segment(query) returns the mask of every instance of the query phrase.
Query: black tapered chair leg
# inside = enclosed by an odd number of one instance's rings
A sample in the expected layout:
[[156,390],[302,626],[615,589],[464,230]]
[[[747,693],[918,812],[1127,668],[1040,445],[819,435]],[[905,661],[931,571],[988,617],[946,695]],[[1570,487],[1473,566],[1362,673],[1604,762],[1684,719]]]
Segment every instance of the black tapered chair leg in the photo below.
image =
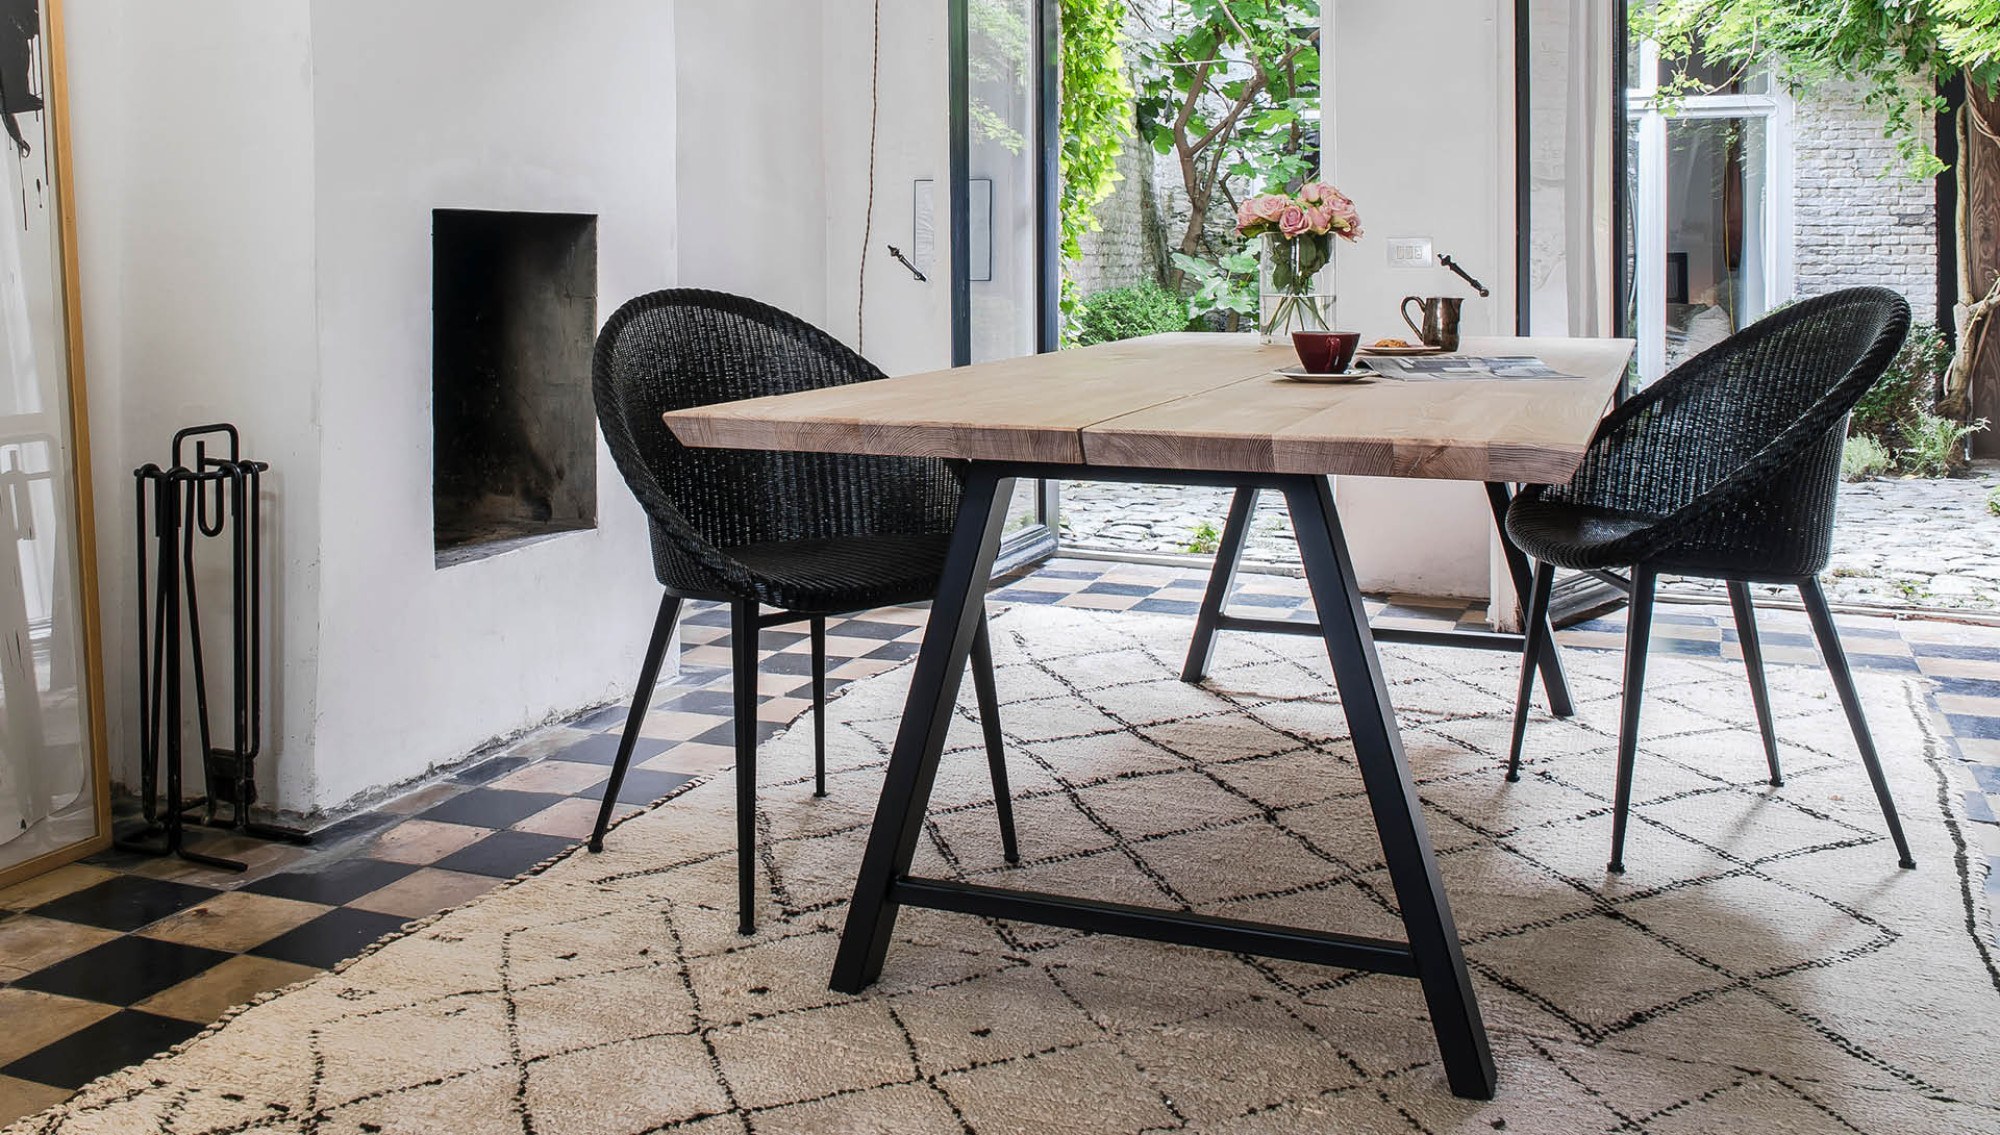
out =
[[1800,584],[1801,595],[1823,656],[1844,709],[1890,833],[1899,854],[1899,866],[1908,869],[1916,866],[1910,850],[1869,730],[1847,660],[1822,589],[1814,578]]
[[682,602],[679,597],[670,594],[663,597],[644,659],[633,699],[588,848],[593,853],[600,852],[638,737],[651,703],[653,691],[672,635]]
[[1536,567],[1526,615],[1526,633],[1516,702],[1514,712],[1506,781],[1518,781],[1526,725],[1537,669],[1543,650],[1550,648],[1549,639],[1552,633],[1547,615],[1552,596],[1555,568],[1552,563],[1543,562]]
[[969,654],[977,704],[985,740],[990,775],[1001,835],[1004,859],[1008,864],[1019,864],[1019,853],[1000,723],[987,617],[982,610]]
[[1626,836],[1647,656],[1655,594],[1656,572],[1640,565],[1634,569],[1629,610],[1614,802],[1612,852],[1608,868],[1613,873],[1624,873],[1623,853]]
[[1726,585],[1733,610],[1762,741],[1767,757],[1770,785],[1781,788],[1783,782],[1774,724],[1766,682],[1759,634],[1756,623],[1753,601],[1747,584],[1739,581],[1729,581]]
[[812,693],[814,713],[815,765],[815,797],[827,796],[826,782],[826,619],[817,615],[810,620],[812,664]]
[[758,603],[740,601],[732,603],[732,669],[735,739],[738,846],[739,934],[749,935],[755,932],[756,792],[756,755],[758,728]]

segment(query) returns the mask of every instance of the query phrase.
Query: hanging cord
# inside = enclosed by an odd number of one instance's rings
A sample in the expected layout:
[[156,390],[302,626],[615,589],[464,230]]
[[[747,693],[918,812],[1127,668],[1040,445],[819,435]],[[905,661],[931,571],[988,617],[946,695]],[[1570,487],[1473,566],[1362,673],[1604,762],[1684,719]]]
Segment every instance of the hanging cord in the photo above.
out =
[[873,38],[871,76],[871,110],[866,213],[857,282],[857,325],[856,354],[864,354],[865,338],[865,292],[866,270],[869,248],[872,238],[872,225],[876,180],[877,133],[879,125],[880,42],[882,0],[873,0]]

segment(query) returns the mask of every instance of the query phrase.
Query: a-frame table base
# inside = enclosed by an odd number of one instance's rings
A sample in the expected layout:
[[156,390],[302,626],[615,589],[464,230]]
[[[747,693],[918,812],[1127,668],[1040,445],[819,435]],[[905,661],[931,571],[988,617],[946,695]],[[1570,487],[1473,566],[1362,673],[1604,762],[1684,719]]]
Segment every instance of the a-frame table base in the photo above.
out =
[[[1491,1098],[1495,1087],[1495,1066],[1445,894],[1327,478],[1313,475],[1231,473],[983,461],[970,463],[937,598],[932,606],[833,972],[832,988],[857,993],[881,975],[901,906],[925,907],[1415,977],[1422,985],[1450,1086],[1460,1097]],[[1196,484],[1283,492],[1290,510],[1319,623],[1308,631],[1323,638],[1407,933],[1402,942],[910,876],[961,678],[1016,477]]]

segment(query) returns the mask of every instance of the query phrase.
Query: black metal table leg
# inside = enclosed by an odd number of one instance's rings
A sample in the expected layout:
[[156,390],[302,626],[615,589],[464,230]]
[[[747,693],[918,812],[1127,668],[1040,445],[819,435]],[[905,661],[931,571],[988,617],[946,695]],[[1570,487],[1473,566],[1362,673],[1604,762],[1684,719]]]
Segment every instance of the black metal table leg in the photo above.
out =
[[924,825],[925,814],[967,659],[984,609],[983,594],[998,548],[1014,480],[999,476],[992,467],[975,464],[969,468],[941,579],[912,675],[905,710],[891,754],[831,980],[833,990],[856,994],[879,976],[893,932],[899,905],[892,892],[909,868]]
[[1307,476],[1287,485],[1286,492],[1307,576],[1366,789],[1451,1087],[1460,1097],[1491,1098],[1496,1084],[1496,1070],[1399,732],[1369,628],[1368,617],[1326,479]]
[[1214,641],[1238,567],[1259,490],[1253,487],[1239,487],[1235,492],[1215,555],[1215,561],[1197,617],[1181,680],[1188,683],[1200,682],[1206,677],[1212,654]]
[[[1514,496],[1509,484],[1488,482],[1485,486],[1497,533],[1515,593],[1525,605],[1533,589],[1533,569],[1529,558],[1509,537],[1506,530],[1506,514]],[[1535,660],[1548,695],[1552,714],[1560,719],[1574,715],[1574,707],[1552,628],[1543,628],[1542,641],[1546,644]],[[1530,629],[1523,626],[1524,635]]]
[[[1190,643],[1181,680],[1192,683],[1206,679],[1216,633],[1225,630],[1317,636],[1321,631],[1315,623],[1230,614],[1226,610],[1259,491],[1256,487],[1237,486]],[[1448,646],[1522,653],[1533,651],[1536,667],[1548,692],[1551,711],[1556,717],[1570,717],[1575,710],[1551,628],[1544,628],[1543,645],[1536,650],[1527,626],[1520,634],[1459,630],[1431,630],[1396,628],[1371,628],[1375,642]],[[1489,482],[1485,486],[1514,590],[1525,600],[1533,585],[1532,566],[1527,556],[1506,536],[1505,515],[1513,497],[1510,485]]]

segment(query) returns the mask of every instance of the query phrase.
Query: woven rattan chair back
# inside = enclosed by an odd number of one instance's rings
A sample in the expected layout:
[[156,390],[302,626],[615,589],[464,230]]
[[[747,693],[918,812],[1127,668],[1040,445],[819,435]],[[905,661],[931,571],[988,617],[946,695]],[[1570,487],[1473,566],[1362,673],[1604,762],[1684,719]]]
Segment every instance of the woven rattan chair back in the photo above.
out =
[[661,418],[669,410],[879,379],[881,371],[816,327],[759,301],[712,291],[684,289],[654,292],[625,303],[606,323],[595,353],[593,383],[598,417],[615,462],[651,520],[656,575],[664,586],[690,594],[754,597],[758,584],[726,551],[731,548],[773,542],[865,536],[909,536],[948,532],[959,500],[959,478],[939,460],[693,448],[679,444]]
[[1655,561],[1663,571],[1792,579],[1817,574],[1829,559],[1840,458],[1848,412],[1889,367],[1905,338],[1911,314],[1902,296],[1883,288],[1854,288],[1790,305],[1683,364],[1616,410],[1601,426],[1579,471],[1568,484],[1530,492],[1520,519],[1532,523],[1538,501],[1636,521],[1626,536],[1554,559],[1566,566],[1594,568]]

